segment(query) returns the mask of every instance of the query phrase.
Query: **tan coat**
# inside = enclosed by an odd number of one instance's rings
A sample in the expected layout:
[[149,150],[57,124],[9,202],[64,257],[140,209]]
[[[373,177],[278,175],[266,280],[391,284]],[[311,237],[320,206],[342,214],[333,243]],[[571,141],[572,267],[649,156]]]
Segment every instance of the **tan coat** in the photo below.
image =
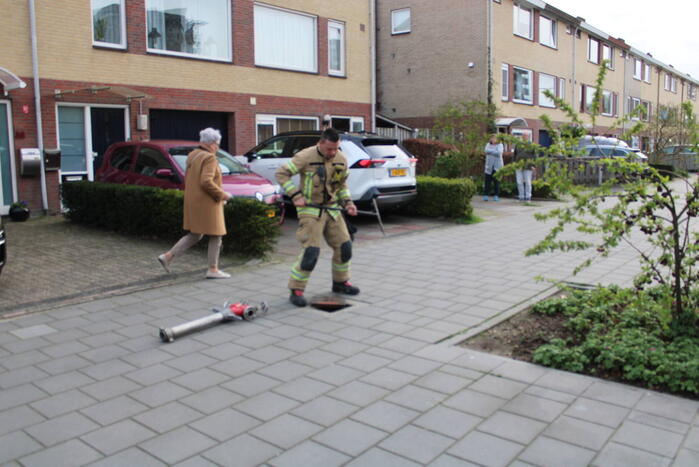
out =
[[200,234],[221,236],[226,234],[223,206],[226,194],[222,189],[222,175],[215,155],[201,148],[192,151],[188,156],[186,165],[184,199],[184,220],[183,225],[184,229],[196,234]]

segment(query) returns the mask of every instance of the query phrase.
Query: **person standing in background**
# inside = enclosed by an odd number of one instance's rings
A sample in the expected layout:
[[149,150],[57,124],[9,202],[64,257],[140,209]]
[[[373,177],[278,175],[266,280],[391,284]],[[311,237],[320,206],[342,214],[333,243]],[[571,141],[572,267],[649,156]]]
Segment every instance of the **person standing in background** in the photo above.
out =
[[[499,201],[500,183],[494,176],[497,170],[503,167],[504,163],[502,158],[504,149],[503,144],[499,142],[498,136],[493,133],[485,147],[486,160],[485,161],[485,184],[483,200],[488,201],[489,194],[493,194],[493,201]],[[491,192],[491,185],[493,190]]]
[[514,152],[514,162],[525,161],[525,165],[521,168],[516,169],[516,179],[518,190],[518,200],[525,202],[531,201],[532,193],[532,181],[535,168],[533,161],[536,157],[535,152],[530,148],[524,145],[529,143],[527,142],[522,135],[522,143],[516,145]]

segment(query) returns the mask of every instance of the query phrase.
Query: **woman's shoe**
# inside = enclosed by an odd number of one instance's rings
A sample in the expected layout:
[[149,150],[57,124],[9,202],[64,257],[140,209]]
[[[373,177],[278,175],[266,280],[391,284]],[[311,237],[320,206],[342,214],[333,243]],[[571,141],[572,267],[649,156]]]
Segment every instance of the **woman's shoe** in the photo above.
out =
[[231,277],[231,275],[220,270],[215,271],[213,272],[209,270],[207,270],[206,277],[208,279],[226,279]]
[[499,196],[495,196],[494,195],[493,200],[497,202],[498,200],[499,202]]
[[157,258],[158,261],[166,272],[166,273],[170,273],[171,271],[169,267],[170,261],[172,260],[168,261],[165,254],[160,254]]
[[488,201],[488,196],[486,195],[483,196],[483,201]]

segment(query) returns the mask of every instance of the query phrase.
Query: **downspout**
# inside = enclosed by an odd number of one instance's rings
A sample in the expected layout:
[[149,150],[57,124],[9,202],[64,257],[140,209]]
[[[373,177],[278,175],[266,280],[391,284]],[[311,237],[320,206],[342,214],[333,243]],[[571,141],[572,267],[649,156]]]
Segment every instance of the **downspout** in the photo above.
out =
[[371,107],[371,131],[376,133],[376,10],[376,0],[370,0],[370,56],[371,64],[370,62],[371,75],[370,79]]
[[34,0],[29,0],[30,30],[31,34],[33,79],[37,134],[37,143],[40,154],[40,181],[42,201],[42,206],[44,213],[48,213],[48,206],[46,182],[45,170],[43,152],[44,148],[43,139],[42,111],[40,93],[40,81],[38,61],[37,39],[36,30],[36,17],[35,4]]
[[571,86],[572,90],[571,95],[571,108],[575,109],[577,113],[580,109],[576,107],[576,90],[577,86],[576,75],[576,62],[577,34],[580,26],[576,23],[572,36],[572,43],[573,41],[572,50],[572,81]]
[[493,42],[493,17],[492,2],[488,0],[487,15],[487,82],[486,92],[488,108],[490,109],[491,105],[493,105],[492,85],[493,79],[493,54],[492,50]]

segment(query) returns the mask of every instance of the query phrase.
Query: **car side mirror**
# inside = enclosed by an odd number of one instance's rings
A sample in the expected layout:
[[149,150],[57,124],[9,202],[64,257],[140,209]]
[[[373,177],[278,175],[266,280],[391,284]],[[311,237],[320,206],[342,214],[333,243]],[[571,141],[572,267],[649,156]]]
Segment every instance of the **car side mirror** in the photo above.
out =
[[173,174],[173,173],[172,169],[166,168],[161,168],[156,170],[155,176],[158,178],[163,178],[165,179],[172,178]]

